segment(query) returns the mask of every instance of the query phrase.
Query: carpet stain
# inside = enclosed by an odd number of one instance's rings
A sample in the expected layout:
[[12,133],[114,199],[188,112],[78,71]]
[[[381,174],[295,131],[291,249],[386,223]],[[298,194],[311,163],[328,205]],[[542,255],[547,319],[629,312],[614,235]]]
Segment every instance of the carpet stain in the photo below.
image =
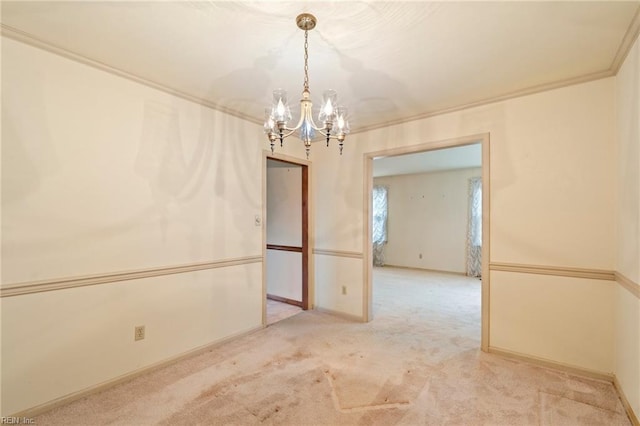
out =
[[[395,408],[400,408],[405,409],[411,405],[411,401],[401,397],[406,391],[401,384],[397,384],[387,381],[369,403],[360,405],[343,405],[340,400],[336,386],[336,375],[332,374],[325,370],[325,376],[331,389],[331,394],[335,409],[343,413],[348,413]],[[341,390],[344,394],[355,395],[372,384],[366,380],[360,381],[356,380],[349,380],[350,388]]]
[[263,368],[269,368],[274,367],[283,368],[292,362],[308,359],[313,357],[313,354],[304,351],[299,349],[293,353],[289,355],[282,354],[277,356],[273,359],[263,365]]
[[321,312],[307,311],[255,333],[230,341],[211,350],[43,414],[34,419],[37,425],[183,425],[383,425],[412,426],[420,424],[435,425],[456,425],[527,426],[597,424],[630,426],[613,385],[485,353],[480,351],[480,288],[479,281],[453,275],[383,268],[374,271],[374,320],[366,324],[353,322]]

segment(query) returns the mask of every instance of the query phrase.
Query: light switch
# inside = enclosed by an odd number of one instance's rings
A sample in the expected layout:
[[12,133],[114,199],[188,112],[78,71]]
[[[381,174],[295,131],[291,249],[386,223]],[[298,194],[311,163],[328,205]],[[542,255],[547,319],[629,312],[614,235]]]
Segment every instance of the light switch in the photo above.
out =
[[258,215],[255,216],[255,222],[254,220],[255,226],[261,226],[262,222],[261,221],[261,217]]

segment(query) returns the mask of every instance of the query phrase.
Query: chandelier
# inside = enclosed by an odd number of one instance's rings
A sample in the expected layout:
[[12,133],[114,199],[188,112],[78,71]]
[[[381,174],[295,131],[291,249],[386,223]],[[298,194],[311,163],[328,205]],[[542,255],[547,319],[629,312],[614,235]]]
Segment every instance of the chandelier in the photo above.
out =
[[326,143],[328,147],[330,139],[336,139],[339,144],[340,154],[342,154],[344,140],[350,130],[347,118],[347,108],[337,105],[337,93],[332,90],[325,91],[323,95],[323,102],[318,115],[318,120],[323,126],[316,125],[312,116],[312,102],[310,98],[308,70],[308,32],[316,26],[317,21],[315,17],[307,12],[296,17],[297,26],[304,31],[304,81],[302,95],[300,102],[300,116],[295,127],[288,127],[292,117],[287,100],[287,94],[285,90],[281,89],[274,90],[272,103],[271,107],[265,108],[265,115],[264,130],[270,142],[272,154],[274,150],[274,144],[279,139],[281,148],[285,139],[298,131],[298,136],[305,145],[307,158],[309,158],[311,143],[317,132],[326,138]]

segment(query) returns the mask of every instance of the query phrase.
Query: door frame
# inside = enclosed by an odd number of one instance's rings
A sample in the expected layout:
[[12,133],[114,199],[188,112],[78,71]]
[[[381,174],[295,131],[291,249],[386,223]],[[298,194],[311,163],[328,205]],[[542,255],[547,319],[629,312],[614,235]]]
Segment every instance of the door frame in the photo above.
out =
[[315,286],[313,278],[314,274],[312,251],[313,243],[313,210],[311,206],[312,184],[311,161],[298,158],[279,153],[272,153],[268,150],[264,150],[262,164],[262,260],[262,298],[263,302],[262,315],[262,323],[265,327],[267,323],[266,313],[267,287],[266,279],[267,269],[267,160],[274,160],[290,164],[297,167],[301,167],[302,183],[302,200],[301,204],[302,218],[302,310],[314,309]]
[[366,323],[372,320],[373,305],[372,282],[372,218],[371,214],[373,183],[373,160],[376,158],[423,152],[481,143],[482,149],[482,245],[481,317],[481,349],[486,352],[489,348],[490,334],[490,281],[489,271],[490,251],[490,133],[483,133],[450,139],[433,141],[409,146],[405,146],[370,152],[363,153],[364,167],[364,204],[363,208],[364,216],[364,226],[363,251],[364,255],[363,268],[364,283],[363,300],[363,319]]

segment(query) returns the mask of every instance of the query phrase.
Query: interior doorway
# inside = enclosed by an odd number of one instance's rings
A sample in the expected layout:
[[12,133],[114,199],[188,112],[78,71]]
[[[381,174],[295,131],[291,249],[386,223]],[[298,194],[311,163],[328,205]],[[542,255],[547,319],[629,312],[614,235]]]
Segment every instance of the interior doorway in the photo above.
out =
[[451,273],[480,277],[481,243],[481,215],[480,192],[482,156],[480,143],[462,146],[374,159],[373,172],[373,266],[392,266]]
[[364,169],[365,195],[365,204],[364,209],[365,219],[365,238],[363,251],[365,255],[364,264],[364,282],[365,286],[363,294],[364,318],[367,322],[373,319],[373,290],[372,286],[373,266],[373,221],[372,217],[373,193],[373,165],[374,159],[393,157],[408,154],[428,152],[450,148],[480,145],[482,159],[481,164],[482,214],[482,224],[481,269],[482,273],[481,294],[481,348],[487,351],[489,343],[489,254],[489,133],[448,140],[432,142],[417,145],[367,153],[364,154],[365,165]]
[[264,264],[265,298],[263,323],[267,325],[289,317],[309,308],[309,174],[308,165],[287,159],[269,157],[265,159],[266,168],[265,203]]

